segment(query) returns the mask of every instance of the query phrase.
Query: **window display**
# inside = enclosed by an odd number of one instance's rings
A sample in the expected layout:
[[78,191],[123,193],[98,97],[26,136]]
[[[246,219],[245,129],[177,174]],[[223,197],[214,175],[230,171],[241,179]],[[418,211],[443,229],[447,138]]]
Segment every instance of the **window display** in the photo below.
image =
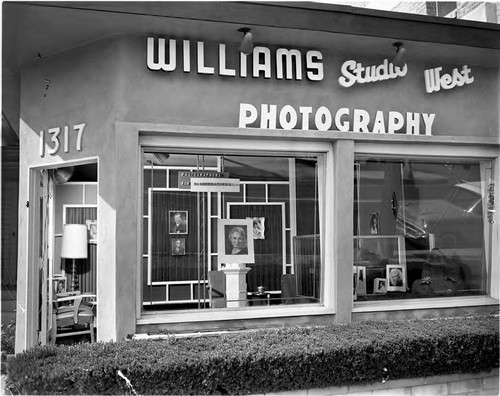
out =
[[[143,158],[144,203],[143,208],[143,309],[205,309],[266,307],[289,304],[321,303],[321,240],[319,221],[318,161],[316,155],[292,157],[183,154],[145,152]],[[207,178],[204,191],[190,190],[191,178],[201,179]],[[228,180],[232,188],[226,187]]]
[[[488,282],[487,271],[488,244],[490,229],[486,211],[485,189],[491,181],[491,164],[487,161],[476,161],[452,160],[441,161],[409,159],[401,160],[358,157],[355,164],[354,197],[354,268],[361,266],[366,267],[366,295],[356,294],[356,300],[368,300],[456,296],[485,294]],[[383,292],[379,291],[381,283],[384,278]]]

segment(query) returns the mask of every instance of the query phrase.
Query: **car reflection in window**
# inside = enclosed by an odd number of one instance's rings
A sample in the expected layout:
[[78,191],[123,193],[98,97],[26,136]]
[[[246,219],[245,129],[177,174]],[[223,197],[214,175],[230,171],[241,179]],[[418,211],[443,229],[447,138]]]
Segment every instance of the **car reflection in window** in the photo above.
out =
[[443,199],[429,199],[405,201],[399,210],[396,222],[397,231],[412,239],[417,240],[424,238],[428,239],[430,234],[434,235],[436,246],[443,248],[470,247],[481,247],[483,239],[483,233],[482,204],[480,182],[468,182],[464,181],[453,186],[448,195]]

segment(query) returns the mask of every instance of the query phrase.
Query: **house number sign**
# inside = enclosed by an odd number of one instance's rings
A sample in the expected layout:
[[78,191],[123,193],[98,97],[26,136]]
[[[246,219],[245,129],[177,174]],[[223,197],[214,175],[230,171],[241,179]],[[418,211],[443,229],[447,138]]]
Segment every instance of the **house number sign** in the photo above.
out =
[[40,157],[44,157],[47,152],[50,155],[55,155],[60,151],[61,147],[65,153],[67,153],[73,150],[80,151],[82,150],[82,143],[83,135],[86,125],[86,123],[74,125],[71,129],[69,126],[49,128],[47,132],[47,137],[44,130],[40,131],[39,150]]

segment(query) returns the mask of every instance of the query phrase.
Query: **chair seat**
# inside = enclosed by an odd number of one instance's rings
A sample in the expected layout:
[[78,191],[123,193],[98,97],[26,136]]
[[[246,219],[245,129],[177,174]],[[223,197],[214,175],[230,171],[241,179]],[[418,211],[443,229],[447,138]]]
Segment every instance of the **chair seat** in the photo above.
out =
[[82,301],[85,298],[92,298],[96,297],[92,295],[83,295],[79,291],[75,292],[67,293],[63,295],[57,295],[57,298],[53,301],[54,305],[52,316],[51,341],[55,345],[57,338],[62,337],[77,336],[89,334],[91,342],[95,342],[94,325],[94,313],[95,303],[89,303]]
[[[74,310],[73,306],[64,306],[59,308],[56,314],[57,320],[57,326],[62,327],[74,325]],[[92,308],[86,305],[81,305],[78,309],[78,324],[87,324],[93,321],[94,315],[92,311]]]

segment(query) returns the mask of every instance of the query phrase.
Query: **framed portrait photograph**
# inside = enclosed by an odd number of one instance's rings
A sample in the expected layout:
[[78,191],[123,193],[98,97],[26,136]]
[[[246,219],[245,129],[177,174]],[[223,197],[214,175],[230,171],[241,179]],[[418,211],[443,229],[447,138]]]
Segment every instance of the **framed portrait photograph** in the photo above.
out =
[[364,266],[353,266],[353,277],[354,283],[356,288],[355,293],[356,296],[366,295],[366,267]]
[[173,256],[185,255],[186,253],[185,238],[183,238],[179,237],[179,238],[175,237],[171,238],[171,251]]
[[219,264],[226,263],[254,263],[254,240],[252,235],[253,233],[253,220],[249,218],[250,219],[219,219],[218,224],[218,254]]
[[396,265],[390,264],[386,266],[386,285],[387,291],[397,291],[406,292],[406,267],[401,265]]
[[253,223],[253,239],[265,239],[265,217],[252,217],[254,218],[247,217],[247,219],[251,219]]
[[88,242],[91,243],[96,244],[97,242],[97,220],[86,220],[86,224],[88,232]]
[[373,235],[378,235],[380,230],[380,213],[378,212],[371,212],[369,216],[369,222],[370,234]]
[[66,293],[67,289],[66,288],[66,278],[62,277],[58,278],[53,278],[53,288],[54,294],[57,294]]
[[376,294],[386,294],[387,289],[386,284],[386,279],[384,278],[375,278],[373,282],[373,293]]
[[169,213],[168,217],[169,227],[169,234],[188,234],[188,211],[177,211],[173,210],[168,212]]

